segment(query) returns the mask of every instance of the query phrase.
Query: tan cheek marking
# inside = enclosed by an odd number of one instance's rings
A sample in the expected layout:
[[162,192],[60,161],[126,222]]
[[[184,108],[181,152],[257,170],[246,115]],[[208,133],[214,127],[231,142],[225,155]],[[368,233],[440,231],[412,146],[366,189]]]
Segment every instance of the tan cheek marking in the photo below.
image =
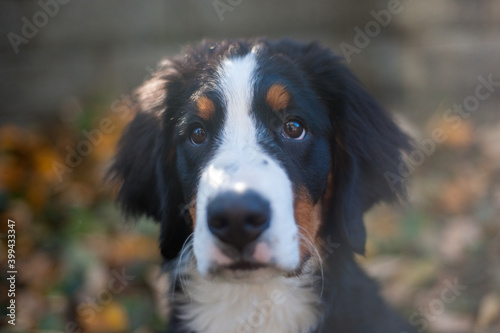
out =
[[194,231],[196,224],[196,195],[191,202],[190,205],[189,211],[192,221],[192,228]]
[[294,213],[295,219],[299,227],[299,232],[308,240],[301,240],[300,247],[301,259],[304,259],[307,254],[314,254],[310,248],[312,243],[318,250],[320,245],[318,242],[317,234],[321,224],[321,213],[322,205],[318,203],[314,205],[304,190],[300,190],[294,202]]
[[332,198],[334,193],[333,172],[331,167],[330,166],[330,171],[328,175],[327,182],[327,187],[325,193],[323,197],[323,202],[325,206],[325,208],[327,208]]
[[283,85],[279,84],[273,84],[269,89],[266,96],[267,103],[275,110],[281,110],[285,108],[289,105],[290,101],[290,94]]
[[205,96],[201,96],[196,100],[196,104],[198,111],[199,116],[204,119],[206,120],[210,119],[215,111],[215,106],[212,100]]

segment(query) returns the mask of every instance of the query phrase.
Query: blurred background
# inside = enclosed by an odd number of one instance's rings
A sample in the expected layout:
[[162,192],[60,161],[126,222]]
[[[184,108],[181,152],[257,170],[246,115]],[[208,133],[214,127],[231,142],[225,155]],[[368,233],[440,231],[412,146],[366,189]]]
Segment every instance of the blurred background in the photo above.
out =
[[[410,185],[409,202],[400,207],[378,206],[366,215],[369,238],[366,256],[358,258],[369,274],[379,281],[384,295],[419,332],[500,332],[500,2],[494,0],[420,1],[403,0],[335,1],[196,0],[176,1],[0,0],[0,239],[2,332],[152,332],[165,326],[169,309],[165,275],[161,275],[161,262],[156,241],[159,226],[146,220],[126,224],[113,202],[114,193],[101,182],[123,127],[134,115],[129,108],[131,91],[151,75],[160,59],[179,52],[182,45],[205,39],[265,36],[276,38],[288,36],[304,40],[318,40],[341,55],[373,95],[384,105],[416,140],[417,147],[410,157],[410,167],[398,176]],[[6,324],[7,291],[8,219],[15,221],[16,245],[16,326]]]

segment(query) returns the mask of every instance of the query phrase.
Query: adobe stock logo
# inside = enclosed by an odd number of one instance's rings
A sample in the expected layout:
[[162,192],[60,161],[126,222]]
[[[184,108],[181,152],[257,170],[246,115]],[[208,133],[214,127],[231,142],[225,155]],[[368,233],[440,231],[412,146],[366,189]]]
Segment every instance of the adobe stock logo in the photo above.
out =
[[238,324],[236,332],[240,333],[253,332],[258,331],[258,328],[263,326],[266,322],[266,318],[270,318],[274,313],[276,305],[277,306],[285,304],[286,300],[285,294],[279,289],[276,289],[271,292],[269,299],[258,302],[253,302],[254,309],[250,312],[246,318],[241,318],[243,317],[236,318]]
[[244,0],[228,0],[224,1],[220,0],[214,0],[212,4],[221,22],[225,20],[224,15],[227,12],[233,12],[236,7],[240,5],[243,1]]
[[[403,11],[404,7],[401,0],[390,0],[387,4],[387,9],[382,9],[377,12],[373,10],[369,14],[374,18],[366,23],[363,31],[360,27],[356,26],[353,29],[355,33],[353,40],[354,45],[344,42],[339,43],[339,47],[347,63],[351,62],[353,54],[358,54],[369,45],[372,39],[377,37],[381,33],[382,29],[387,27],[391,23],[393,16],[399,14]],[[413,0],[406,0],[409,1]]]
[[10,32],[6,35],[16,55],[19,51],[19,46],[22,44],[26,44],[38,34],[40,29],[47,25],[49,18],[53,18],[58,14],[60,5],[65,5],[71,0],[39,0],[38,4],[41,9],[33,15],[31,21],[24,15],[21,19],[23,24],[21,28],[21,34]]
[[[136,276],[127,274],[125,268],[121,268],[121,272],[115,269],[110,272],[112,276],[104,288],[100,289],[94,297],[88,296],[85,301],[77,306],[77,315],[79,319],[78,322],[85,322],[87,324],[96,318],[97,314],[103,311],[106,305],[110,304],[113,299],[113,295],[116,295],[122,292]],[[76,321],[70,321],[66,323],[64,333],[84,333],[84,331]]]
[[[424,332],[428,327],[430,323],[437,319],[436,318],[444,313],[447,305],[452,303],[461,295],[463,291],[467,289],[467,286],[459,283],[456,277],[453,282],[445,279],[445,288],[441,292],[439,296],[431,300],[426,306],[418,308],[418,312],[416,311],[409,316],[409,321],[412,326],[414,326],[419,333]],[[400,333],[406,333],[405,331]]]
[[93,149],[104,142],[104,135],[113,132],[116,127],[110,118],[106,117],[99,122],[99,127],[90,131],[82,130],[81,133],[87,138],[79,141],[76,146],[76,150],[68,145],[64,148],[66,149],[65,163],[61,163],[57,161],[52,161],[52,168],[61,183],[65,173],[72,173],[74,169],[82,163],[84,158],[90,155],[95,150]]
[[[412,151],[408,153],[406,160],[401,159],[397,169],[397,174],[389,171],[384,172],[384,176],[392,191],[396,191],[399,182],[404,186],[419,165],[420,166],[435,152],[438,145],[443,143],[449,138],[449,134],[441,127],[435,127],[431,132],[431,136],[420,141]],[[443,123],[449,123],[452,130],[458,130],[462,125],[465,119],[469,118],[473,113],[479,110],[481,103],[485,101],[492,96],[495,91],[500,87],[500,81],[493,80],[493,74],[490,74],[486,77],[480,74],[477,79],[479,83],[474,87],[474,93],[467,96],[463,99],[462,103],[454,103],[452,108],[447,109],[442,116]]]

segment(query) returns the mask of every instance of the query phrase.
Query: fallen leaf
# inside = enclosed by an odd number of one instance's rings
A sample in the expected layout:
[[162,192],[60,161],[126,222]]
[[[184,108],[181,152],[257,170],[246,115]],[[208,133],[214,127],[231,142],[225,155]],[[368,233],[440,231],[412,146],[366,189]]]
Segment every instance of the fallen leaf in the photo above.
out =
[[85,332],[97,332],[116,333],[129,331],[129,323],[128,316],[124,308],[118,302],[112,302],[106,305],[100,305],[100,311],[93,311],[94,315],[87,320],[80,319],[80,323]]

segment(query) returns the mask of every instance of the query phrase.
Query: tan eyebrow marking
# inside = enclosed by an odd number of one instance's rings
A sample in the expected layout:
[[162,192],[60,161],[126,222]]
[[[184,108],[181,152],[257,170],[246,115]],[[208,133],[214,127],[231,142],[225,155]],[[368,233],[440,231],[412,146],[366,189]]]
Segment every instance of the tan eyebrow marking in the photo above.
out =
[[276,83],[271,86],[267,92],[266,97],[267,103],[275,110],[281,110],[285,108],[289,105],[290,99],[290,95],[286,88],[280,83]]
[[198,111],[200,117],[206,120],[210,119],[212,116],[215,110],[215,106],[212,100],[205,96],[201,96],[196,100],[196,104]]

